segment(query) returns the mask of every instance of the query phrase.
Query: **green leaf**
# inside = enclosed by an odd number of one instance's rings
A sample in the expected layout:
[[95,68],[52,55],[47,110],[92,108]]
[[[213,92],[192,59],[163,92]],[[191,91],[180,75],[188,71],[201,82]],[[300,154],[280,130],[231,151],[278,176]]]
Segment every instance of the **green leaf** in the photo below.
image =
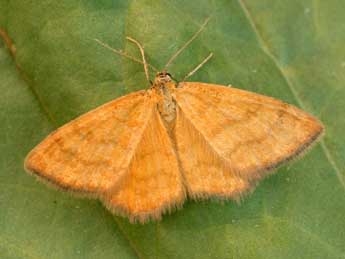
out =
[[[9,40],[0,42],[0,258],[275,258],[345,258],[345,158],[345,86],[345,6],[342,0],[317,1],[307,0],[276,1],[272,0],[166,1],[155,0],[125,1],[96,0],[86,1],[67,0],[59,1],[12,1],[0,0],[0,31],[3,39],[11,39],[13,43],[11,53]],[[318,117],[326,126],[326,135],[320,143],[302,159],[278,170],[277,174],[263,181],[253,194],[241,203],[187,202],[183,209],[164,217],[161,222],[143,225],[131,224],[125,219],[111,215],[98,201],[78,199],[37,182],[23,171],[23,159],[30,150],[51,131],[79,115],[112,99],[147,86],[142,66],[114,54],[92,40],[97,38],[118,49],[124,49],[139,58],[139,51],[124,39],[126,35],[134,37],[144,45],[149,62],[161,69],[171,55],[181,47],[210,15],[212,19],[196,40],[176,59],[169,71],[180,79],[212,51],[214,56],[191,80],[234,86],[275,97],[296,105]]]

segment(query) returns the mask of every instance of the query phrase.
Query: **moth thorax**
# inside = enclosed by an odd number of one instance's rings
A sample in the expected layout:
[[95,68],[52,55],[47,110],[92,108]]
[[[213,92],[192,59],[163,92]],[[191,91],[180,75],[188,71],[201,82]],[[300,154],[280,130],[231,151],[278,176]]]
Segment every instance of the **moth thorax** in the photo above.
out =
[[158,103],[158,109],[164,121],[170,126],[174,121],[176,117],[176,104],[172,96],[169,88],[165,85],[163,85],[160,90],[160,97],[161,97]]
[[173,124],[176,117],[176,105],[171,94],[171,90],[176,87],[174,83],[172,81],[171,75],[167,72],[166,71],[162,71],[157,73],[155,78],[153,84],[152,88],[154,88],[160,97],[157,106],[161,116],[166,124],[169,128]]

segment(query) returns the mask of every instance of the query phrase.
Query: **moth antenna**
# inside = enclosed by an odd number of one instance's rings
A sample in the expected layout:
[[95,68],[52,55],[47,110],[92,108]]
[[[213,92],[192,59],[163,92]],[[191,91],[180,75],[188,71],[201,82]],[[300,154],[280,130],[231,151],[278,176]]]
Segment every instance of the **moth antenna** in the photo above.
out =
[[[111,47],[107,44],[98,39],[94,39],[97,43],[106,48],[119,55],[129,59],[135,62],[142,64],[144,64],[144,62],[132,56],[125,52],[126,51],[116,49]],[[147,66],[149,67],[156,72],[159,70],[152,65],[146,62]]]
[[186,79],[190,77],[196,72],[206,63],[210,60],[208,59],[211,59],[213,55],[213,53],[210,53],[205,59],[190,72],[182,79],[182,82],[186,80]]
[[151,82],[149,76],[148,68],[147,67],[147,63],[145,58],[145,54],[143,46],[136,40],[132,38],[127,36],[126,39],[136,44],[140,51],[142,56],[142,61],[144,66],[144,70],[146,77],[146,78],[149,83]]
[[196,33],[181,47],[169,60],[165,66],[165,71],[167,67],[171,65],[171,64],[177,57],[179,55],[183,52],[183,50],[187,48],[197,37],[205,28],[211,18],[212,17],[208,17],[204,22]]

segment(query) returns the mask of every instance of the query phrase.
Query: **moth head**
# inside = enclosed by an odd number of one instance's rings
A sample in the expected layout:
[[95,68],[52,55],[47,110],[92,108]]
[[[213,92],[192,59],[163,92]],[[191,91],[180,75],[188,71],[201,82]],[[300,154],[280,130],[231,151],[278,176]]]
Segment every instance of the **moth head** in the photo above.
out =
[[172,81],[172,77],[171,77],[170,73],[166,72],[168,71],[163,70],[162,72],[158,72],[155,77],[154,84],[156,85],[160,85],[165,84]]

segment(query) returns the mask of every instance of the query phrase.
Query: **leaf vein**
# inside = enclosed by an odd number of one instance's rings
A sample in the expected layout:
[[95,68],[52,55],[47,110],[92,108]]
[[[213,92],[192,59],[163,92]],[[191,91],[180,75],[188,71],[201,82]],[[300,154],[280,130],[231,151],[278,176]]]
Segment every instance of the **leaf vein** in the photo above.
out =
[[[298,104],[302,109],[307,110],[302,100],[297,91],[294,87],[293,84],[282,68],[277,59],[271,52],[269,48],[255,24],[254,20],[247,7],[243,0],[237,0],[247,19],[258,41],[259,46],[261,47],[263,51],[269,58],[277,68],[280,73],[286,82],[289,88],[292,93]],[[324,140],[321,140],[320,143],[323,151],[329,163],[334,170],[339,181],[345,191],[345,180],[343,175],[334,159],[331,153]]]

